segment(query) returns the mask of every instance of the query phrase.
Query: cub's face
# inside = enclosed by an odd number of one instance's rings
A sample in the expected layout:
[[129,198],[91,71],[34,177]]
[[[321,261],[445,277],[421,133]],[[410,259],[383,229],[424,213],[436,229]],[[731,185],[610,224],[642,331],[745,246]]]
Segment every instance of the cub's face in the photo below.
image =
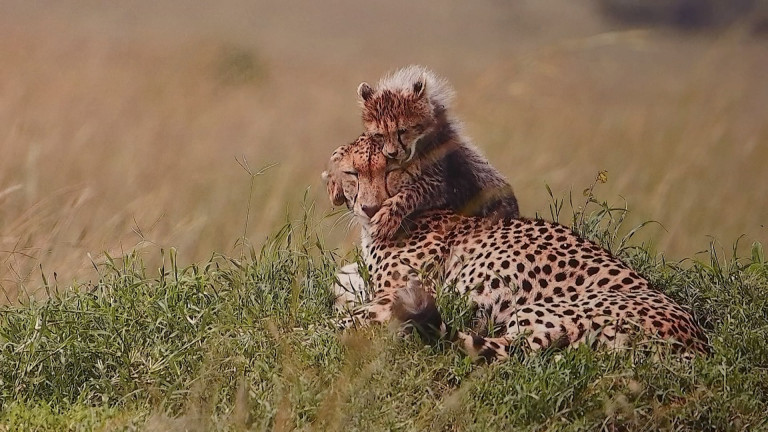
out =
[[381,90],[375,90],[364,82],[359,86],[358,91],[362,104],[362,117],[364,126],[369,134],[377,140],[381,142],[382,150],[385,156],[400,161],[409,161],[415,154],[417,141],[430,132],[435,127],[435,119],[433,111],[425,91],[426,81],[422,80],[415,83],[412,88],[403,91]]
[[395,160],[388,159],[383,155],[381,147],[373,137],[368,134],[363,134],[355,142],[340,147],[334,151],[329,162],[328,170],[322,174],[326,181],[329,197],[334,205],[346,204],[356,217],[365,227],[387,199],[396,194],[405,186],[411,182],[414,176],[413,170],[403,166]]

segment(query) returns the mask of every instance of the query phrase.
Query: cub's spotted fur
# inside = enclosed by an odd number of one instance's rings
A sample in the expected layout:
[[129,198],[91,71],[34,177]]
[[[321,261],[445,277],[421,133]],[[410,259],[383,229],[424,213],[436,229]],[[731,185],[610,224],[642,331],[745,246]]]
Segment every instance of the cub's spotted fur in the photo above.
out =
[[[469,298],[489,315],[497,330],[498,337],[484,337],[469,333],[456,333],[456,339],[471,356],[491,359],[507,357],[507,349],[514,340],[523,339],[532,349],[588,343],[622,347],[633,332],[645,337],[673,340],[679,347],[706,350],[705,337],[688,312],[664,294],[650,286],[649,282],[607,251],[560,225],[546,221],[505,218],[494,220],[459,215],[449,211],[431,211],[409,218],[401,235],[387,241],[369,236],[371,220],[364,207],[383,201],[410,182],[413,175],[384,157],[375,141],[361,137],[355,143],[340,147],[333,153],[327,177],[329,194],[335,203],[346,202],[362,226],[363,259],[372,277],[374,297],[355,310],[352,321],[363,323],[389,321],[395,312],[399,318],[437,326],[444,335],[447,331],[431,298],[434,293],[432,280],[441,280]],[[421,287],[420,275],[430,275]]]
[[381,79],[375,88],[363,82],[358,88],[362,109],[362,119],[367,132],[378,142],[387,157],[402,162],[419,160],[424,170],[419,182],[412,183],[400,190],[397,205],[389,205],[371,220],[372,234],[377,237],[388,238],[398,229],[404,217],[415,211],[429,209],[449,209],[465,215],[503,217],[519,217],[517,200],[509,183],[480,153],[461,132],[461,124],[451,115],[450,105],[454,92],[447,81],[421,66],[408,66]]

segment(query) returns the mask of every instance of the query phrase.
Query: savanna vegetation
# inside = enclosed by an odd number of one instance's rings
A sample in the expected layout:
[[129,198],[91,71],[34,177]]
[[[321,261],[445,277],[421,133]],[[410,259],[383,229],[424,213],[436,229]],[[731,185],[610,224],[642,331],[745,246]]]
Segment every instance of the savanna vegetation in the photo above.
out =
[[[0,430],[586,430],[768,430],[768,267],[762,245],[767,244],[768,140],[765,38],[740,27],[682,33],[605,21],[590,3],[559,0],[500,2],[270,2],[233,0],[211,3],[134,1],[127,4],[8,0],[0,13],[0,404]],[[449,78],[458,91],[457,108],[470,136],[514,185],[524,215],[560,220],[611,249],[671,296],[693,310],[712,342],[713,354],[688,361],[645,345],[615,353],[583,349],[518,357],[494,366],[475,365],[449,344],[425,345],[415,337],[399,338],[387,327],[339,333],[334,329],[330,285],[340,262],[354,259],[355,232],[329,207],[319,176],[332,149],[360,133],[355,86],[407,63],[424,63]],[[469,313],[463,299],[443,293],[439,302],[448,320],[462,327]],[[607,170],[607,183],[586,190],[600,170]]]
[[[175,250],[165,252],[160,270],[148,269],[134,253],[97,266],[99,281],[20,306],[5,306],[0,312],[0,401],[2,408],[0,423],[6,430],[341,430],[768,430],[768,344],[768,267],[761,244],[752,244],[750,257],[739,258],[712,246],[706,259],[672,263],[632,243],[632,232],[619,234],[625,210],[594,202],[571,220],[575,229],[617,253],[666,292],[691,309],[707,331],[712,347],[711,355],[686,359],[655,345],[639,345],[617,352],[586,349],[513,356],[509,361],[490,365],[475,364],[449,344],[425,345],[414,335],[403,340],[388,327],[336,332],[330,290],[339,257],[325,246],[310,206],[307,217],[286,225],[258,247],[246,247],[238,258],[215,255],[203,263],[180,267]],[[444,291],[438,300],[447,320],[459,328],[468,324],[469,308],[464,300]],[[551,217],[567,203],[553,199]]]
[[[458,91],[457,110],[473,140],[514,186],[524,214],[529,216],[548,207],[544,184],[560,195],[590,183],[596,171],[608,170],[605,196],[622,196],[632,203],[631,224],[653,219],[660,223],[643,234],[659,250],[678,259],[704,250],[711,237],[727,247],[744,233],[743,245],[766,240],[768,135],[765,39],[739,27],[711,33],[628,27],[605,21],[592,3],[551,0],[531,2],[393,2],[374,4],[226,0],[214,3],[134,1],[121,5],[75,1],[7,1],[0,17],[0,299],[5,304],[30,295],[44,297],[41,273],[60,284],[94,281],[93,263],[136,251],[152,267],[159,266],[160,249],[178,248],[184,265],[205,260],[214,251],[231,254],[241,233],[249,194],[249,174],[234,160],[247,161],[252,172],[276,163],[254,186],[248,239],[258,244],[283,221],[286,212],[296,213],[305,190],[327,209],[319,175],[331,150],[357,136],[361,129],[355,90],[359,81],[374,81],[385,71],[411,63],[425,64],[447,77]],[[327,238],[348,250],[356,236],[337,229]]]

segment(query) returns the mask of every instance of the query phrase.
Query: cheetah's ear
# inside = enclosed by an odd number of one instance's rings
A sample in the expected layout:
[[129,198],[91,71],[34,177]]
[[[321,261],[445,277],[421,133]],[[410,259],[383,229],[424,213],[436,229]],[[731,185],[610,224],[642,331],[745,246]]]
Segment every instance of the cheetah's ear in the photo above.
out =
[[321,176],[326,183],[329,198],[334,206],[339,206],[345,203],[346,201],[341,185],[336,181],[334,177],[329,174],[328,171],[324,171]]
[[364,101],[369,101],[372,97],[374,93],[374,91],[372,87],[367,83],[366,82],[362,82],[358,87],[357,92],[360,98]]
[[423,74],[418,81],[413,84],[413,93],[416,98],[422,98],[426,93],[426,82],[427,84],[426,74]]

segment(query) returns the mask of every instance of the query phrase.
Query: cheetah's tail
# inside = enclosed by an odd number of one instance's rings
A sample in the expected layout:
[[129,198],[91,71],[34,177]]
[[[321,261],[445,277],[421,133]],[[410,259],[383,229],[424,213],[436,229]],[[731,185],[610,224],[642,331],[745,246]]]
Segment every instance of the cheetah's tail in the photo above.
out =
[[405,287],[398,291],[393,304],[393,316],[397,321],[412,326],[425,341],[435,341],[441,339],[447,339],[456,344],[474,360],[483,359],[488,362],[505,359],[508,355],[506,348],[509,342],[504,338],[488,338],[471,333],[456,331],[452,329],[444,322],[436,304],[434,297],[427,292],[417,278],[412,278]]

